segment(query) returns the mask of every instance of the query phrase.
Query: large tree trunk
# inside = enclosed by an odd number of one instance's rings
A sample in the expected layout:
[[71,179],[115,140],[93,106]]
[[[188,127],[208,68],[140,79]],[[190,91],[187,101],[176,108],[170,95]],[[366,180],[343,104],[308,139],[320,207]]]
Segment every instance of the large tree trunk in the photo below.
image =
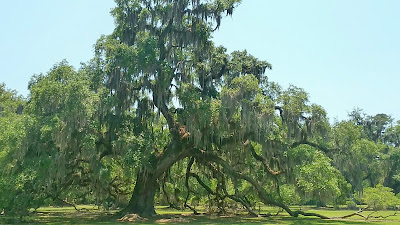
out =
[[184,150],[180,144],[180,141],[172,141],[165,152],[158,156],[150,157],[151,159],[149,164],[147,164],[149,168],[143,167],[138,173],[135,187],[131,198],[129,202],[127,207],[121,212],[125,214],[130,213],[134,213],[147,217],[155,215],[154,203],[155,193],[159,187],[158,180],[170,167],[178,161],[183,159],[189,156],[189,150]]
[[154,174],[145,169],[141,169],[138,174],[136,184],[131,198],[128,205],[124,211],[126,213],[135,213],[146,217],[155,215],[154,201],[156,189],[158,188],[157,178],[154,175]]

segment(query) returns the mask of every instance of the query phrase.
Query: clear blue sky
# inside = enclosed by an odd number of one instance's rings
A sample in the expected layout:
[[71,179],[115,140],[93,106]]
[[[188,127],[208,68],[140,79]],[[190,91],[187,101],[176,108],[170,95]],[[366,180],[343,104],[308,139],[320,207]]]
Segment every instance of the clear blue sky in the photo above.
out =
[[[321,105],[326,109],[330,118],[345,119],[349,111],[356,107],[363,108],[368,114],[387,113],[400,120],[400,105],[398,100],[400,91],[400,12],[400,0],[337,0],[333,1],[309,0],[274,0],[244,0],[232,16],[223,20],[220,30],[214,34],[215,43],[227,46],[228,51],[247,49],[249,53],[272,64],[273,70],[267,72],[269,79],[287,87],[291,84],[304,88],[310,95],[311,102]],[[113,19],[109,13],[115,2],[108,0],[72,0],[66,1],[44,0],[32,1],[26,0],[4,1],[0,10],[0,82],[26,96],[28,82],[32,74],[45,73],[57,62],[66,59],[78,69],[80,62],[88,61],[93,55],[93,45],[101,34],[110,34],[114,28]]]

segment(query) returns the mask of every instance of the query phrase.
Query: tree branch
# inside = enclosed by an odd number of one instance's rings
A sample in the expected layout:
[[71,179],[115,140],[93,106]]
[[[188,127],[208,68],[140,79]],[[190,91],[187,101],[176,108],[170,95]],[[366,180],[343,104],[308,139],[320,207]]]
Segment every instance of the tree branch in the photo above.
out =
[[263,157],[257,154],[255,151],[254,147],[252,145],[250,140],[248,138],[244,144],[244,146],[248,148],[250,151],[253,157],[258,161],[262,163],[265,168],[270,174],[275,176],[280,174],[283,172],[281,171],[276,171],[272,170],[268,164],[267,160]]
[[188,204],[187,203],[191,192],[192,192],[189,186],[189,182],[191,167],[192,167],[194,163],[194,159],[192,156],[188,163],[186,171],[185,184],[186,187],[188,191],[186,198],[185,197],[184,207],[186,207],[193,211],[194,214],[196,215],[200,214],[194,209],[196,208],[192,207]]
[[295,142],[289,147],[294,148],[295,148],[302,144],[308,145],[312,147],[316,148],[326,153],[331,152],[329,151],[339,150],[335,148],[330,149],[323,146],[309,141],[305,139],[298,142]]
[[315,216],[324,219],[329,219],[329,217],[325,216],[315,213],[311,213],[300,211],[301,210],[296,211],[292,211],[288,206],[281,202],[278,202],[274,200],[267,194],[262,186],[255,180],[251,177],[237,171],[230,166],[227,162],[216,155],[205,151],[201,151],[197,149],[193,149],[192,154],[199,159],[203,159],[207,161],[211,161],[216,163],[222,166],[225,171],[232,176],[246,181],[252,185],[257,191],[259,197],[262,202],[267,205],[274,205],[282,208],[292,216],[294,217],[298,217],[298,215],[311,216]]

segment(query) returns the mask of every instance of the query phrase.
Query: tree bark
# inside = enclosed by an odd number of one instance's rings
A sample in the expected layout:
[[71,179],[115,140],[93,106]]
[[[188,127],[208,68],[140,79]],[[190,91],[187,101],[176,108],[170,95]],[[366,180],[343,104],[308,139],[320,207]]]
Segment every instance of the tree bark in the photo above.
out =
[[154,204],[155,193],[158,186],[157,179],[154,174],[145,169],[142,169],[138,172],[136,184],[131,198],[127,206],[123,212],[126,214],[133,213],[137,214],[141,216],[148,217],[156,215]]

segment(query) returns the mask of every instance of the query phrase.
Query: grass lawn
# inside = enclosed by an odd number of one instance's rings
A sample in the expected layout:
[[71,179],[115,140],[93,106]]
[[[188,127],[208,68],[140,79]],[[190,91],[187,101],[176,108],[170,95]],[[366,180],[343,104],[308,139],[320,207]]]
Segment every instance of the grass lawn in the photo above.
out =
[[[301,225],[328,224],[332,225],[349,224],[400,224],[400,214],[386,219],[371,219],[367,221],[360,217],[355,216],[347,219],[328,220],[324,220],[314,217],[309,217],[299,216],[299,218],[293,218],[282,212],[278,216],[266,217],[249,217],[245,215],[237,216],[221,216],[199,215],[193,215],[190,210],[180,211],[166,208],[159,205],[156,210],[159,216],[146,220],[138,220],[131,223],[138,224],[228,224],[286,224]],[[117,211],[108,211],[100,210],[96,207],[90,206],[79,206],[79,208],[85,210],[77,211],[72,207],[43,207],[38,209],[36,213],[32,213],[30,216],[24,217],[22,221],[19,219],[15,219],[5,216],[0,216],[0,224],[13,224],[17,223],[34,224],[129,224],[132,222],[120,222],[114,215]],[[318,209],[302,207],[302,211],[313,212],[325,215],[331,217],[338,217],[352,213],[355,211],[348,210]],[[259,212],[275,215],[278,209],[273,207],[261,207]],[[381,215],[383,216],[395,213],[392,211],[383,211],[373,215]],[[362,214],[366,215],[372,212],[365,212]]]

